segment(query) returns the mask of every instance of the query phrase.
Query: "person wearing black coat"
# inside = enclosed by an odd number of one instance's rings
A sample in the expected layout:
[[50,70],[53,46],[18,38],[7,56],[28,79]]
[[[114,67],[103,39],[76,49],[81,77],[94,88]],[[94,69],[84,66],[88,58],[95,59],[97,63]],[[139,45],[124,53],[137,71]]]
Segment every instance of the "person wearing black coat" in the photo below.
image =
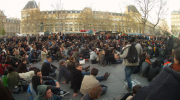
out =
[[153,80],[159,73],[161,70],[162,69],[158,67],[159,61],[160,60],[157,60],[150,66],[149,71],[148,78],[147,79],[149,82]]
[[[57,69],[58,71],[59,69],[56,68],[58,67],[55,67],[55,66],[51,64],[52,60],[53,59],[49,56],[48,55],[47,60],[45,60],[43,64],[41,69],[42,73],[42,76],[48,76],[55,77],[56,75],[55,71]],[[54,68],[51,68],[52,67]]]
[[82,65],[79,64],[76,66],[77,67],[71,70],[71,87],[70,88],[74,90],[74,92],[73,96],[76,97],[78,94],[77,93],[80,88],[81,88],[81,84],[83,79],[83,76],[81,72],[83,68],[82,69]]
[[179,72],[174,70],[169,67],[165,67],[156,77],[150,84],[149,86],[146,86],[140,89],[136,95],[130,100],[180,100],[180,94],[179,96],[180,86],[180,80],[179,82],[180,78],[180,74]]
[[18,73],[23,73],[28,72],[27,65],[26,67],[27,62],[25,58],[23,58],[22,61],[23,62],[19,64],[18,69]]

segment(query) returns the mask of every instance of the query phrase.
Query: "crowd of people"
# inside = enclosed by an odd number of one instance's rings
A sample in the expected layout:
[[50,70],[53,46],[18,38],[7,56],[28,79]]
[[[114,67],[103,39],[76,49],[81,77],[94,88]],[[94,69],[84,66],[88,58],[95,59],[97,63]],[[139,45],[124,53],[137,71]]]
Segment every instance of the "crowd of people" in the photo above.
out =
[[[104,75],[97,77],[99,69],[95,68],[90,68],[90,66],[83,67],[83,65],[79,62],[83,61],[87,62],[88,61],[92,64],[98,64],[102,67],[118,66],[121,62],[125,67],[125,81],[127,81],[126,94],[122,96],[119,100],[145,100],[143,99],[152,100],[170,100],[168,99],[176,100],[180,99],[178,92],[180,88],[179,84],[180,78],[180,54],[179,56],[180,49],[177,49],[180,45],[179,39],[171,37],[157,36],[124,35],[104,34],[89,35],[83,34],[72,34],[66,35],[59,33],[58,34],[17,37],[4,37],[0,39],[0,74],[1,78],[0,87],[1,91],[0,98],[5,98],[1,100],[13,100],[11,93],[20,93],[23,91],[27,91],[30,95],[30,100],[60,100],[70,92],[63,90],[63,87],[60,88],[60,83],[65,84],[71,82],[70,87],[74,91],[73,95],[74,99],[78,95],[82,95],[81,100],[94,100],[106,93],[108,87],[99,82],[107,80],[110,75],[107,71]],[[132,86],[131,78],[131,74],[138,74],[142,77],[146,77],[149,82],[151,82],[149,86],[142,87],[141,85]],[[33,63],[41,62],[41,68],[32,67]],[[59,66],[52,65],[51,60],[58,61]],[[62,77],[64,77],[66,81],[61,81]],[[156,59],[154,62],[150,61],[154,58]],[[55,73],[57,69],[58,73]]]

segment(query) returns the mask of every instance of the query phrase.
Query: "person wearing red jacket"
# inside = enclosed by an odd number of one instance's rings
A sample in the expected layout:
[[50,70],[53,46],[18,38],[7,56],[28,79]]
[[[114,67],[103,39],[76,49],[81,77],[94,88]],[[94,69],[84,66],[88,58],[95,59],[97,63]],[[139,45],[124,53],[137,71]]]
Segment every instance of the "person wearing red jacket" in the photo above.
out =
[[5,61],[1,61],[0,68],[0,75],[3,75],[5,70],[9,65],[10,64],[5,64]]

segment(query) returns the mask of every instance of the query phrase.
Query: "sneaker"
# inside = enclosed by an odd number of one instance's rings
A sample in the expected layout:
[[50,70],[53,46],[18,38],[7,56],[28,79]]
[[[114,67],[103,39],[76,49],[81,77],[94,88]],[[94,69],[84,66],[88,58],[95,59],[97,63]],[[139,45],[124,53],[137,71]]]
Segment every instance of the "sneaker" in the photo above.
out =
[[133,89],[129,89],[127,86],[126,88],[130,93],[132,90]]
[[58,94],[58,96],[63,97],[71,92],[67,91],[61,90]]

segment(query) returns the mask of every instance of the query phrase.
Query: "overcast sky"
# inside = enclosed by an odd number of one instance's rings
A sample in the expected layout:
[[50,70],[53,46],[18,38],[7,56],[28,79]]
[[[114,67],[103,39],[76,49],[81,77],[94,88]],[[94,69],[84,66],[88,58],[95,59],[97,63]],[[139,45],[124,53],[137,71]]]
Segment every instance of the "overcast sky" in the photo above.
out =
[[[125,10],[125,6],[129,4],[134,4],[134,0],[61,0],[61,1],[63,5],[63,9],[70,10],[81,10],[85,7],[92,7],[93,10],[99,11],[103,11],[118,12],[118,13],[122,11],[123,13]],[[26,4],[27,4],[29,0],[0,0],[0,10],[2,10],[4,11],[6,16],[9,17],[15,17],[20,18],[21,16],[21,11]],[[168,4],[168,9],[169,9],[167,13],[166,20],[167,20],[169,25],[170,25],[170,16],[172,11],[175,10],[180,10],[180,5],[179,7],[180,1],[178,0],[167,0]],[[39,1],[40,3],[40,10],[53,10],[53,7],[51,5],[52,3],[58,1],[56,0],[35,0],[37,3],[37,5]],[[153,15],[152,17],[154,17]]]

